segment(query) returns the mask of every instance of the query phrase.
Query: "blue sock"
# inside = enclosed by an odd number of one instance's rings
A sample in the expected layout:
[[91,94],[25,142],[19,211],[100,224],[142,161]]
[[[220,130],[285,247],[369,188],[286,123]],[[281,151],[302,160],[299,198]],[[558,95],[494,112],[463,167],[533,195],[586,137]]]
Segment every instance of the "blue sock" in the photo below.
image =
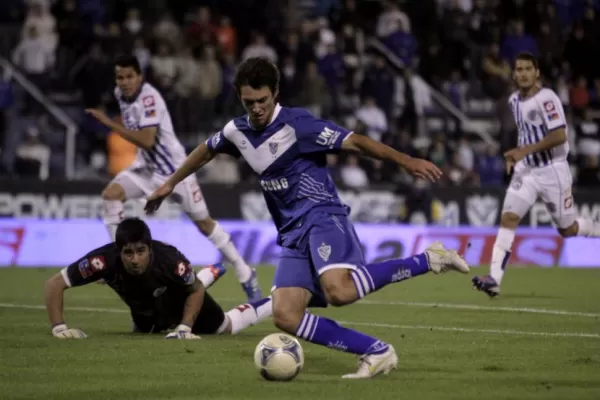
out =
[[355,284],[359,298],[362,298],[369,294],[378,290],[391,283],[398,282],[429,272],[429,266],[427,257],[424,252],[410,258],[402,259],[394,259],[374,264],[370,264],[360,267],[350,274]]
[[336,322],[321,316],[317,316],[306,312],[296,332],[296,336],[313,343],[342,351],[359,355],[370,354],[381,354],[388,350],[388,344],[377,339],[356,331],[341,326]]

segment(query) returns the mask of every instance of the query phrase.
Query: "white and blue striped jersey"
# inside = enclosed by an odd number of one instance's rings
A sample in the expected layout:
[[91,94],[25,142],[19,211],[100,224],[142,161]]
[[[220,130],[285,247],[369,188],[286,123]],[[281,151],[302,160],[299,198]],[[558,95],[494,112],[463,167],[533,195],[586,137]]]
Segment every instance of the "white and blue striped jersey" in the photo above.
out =
[[[521,98],[519,92],[513,93],[509,98],[509,103],[518,131],[518,148],[539,142],[552,131],[563,127],[568,135],[565,113],[560,100],[553,90],[546,88],[541,88],[537,93],[526,99]],[[543,167],[558,162],[566,162],[569,150],[568,141],[552,149],[528,155],[515,167]]]
[[160,93],[151,85],[144,82],[139,93],[132,102],[125,100],[119,88],[115,88],[114,94],[119,104],[124,125],[129,130],[140,130],[146,127],[157,126],[157,133],[154,145],[151,150],[139,149],[133,167],[149,167],[156,173],[164,176],[171,175],[183,162],[186,158],[186,151],[175,134],[171,118],[164,100]]

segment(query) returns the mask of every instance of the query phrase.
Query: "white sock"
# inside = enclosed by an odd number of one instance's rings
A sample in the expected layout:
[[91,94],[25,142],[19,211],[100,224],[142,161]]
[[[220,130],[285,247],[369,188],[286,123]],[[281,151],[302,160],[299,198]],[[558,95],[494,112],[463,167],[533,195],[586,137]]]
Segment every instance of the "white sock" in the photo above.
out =
[[118,200],[103,200],[103,220],[109,232],[110,237],[111,241],[115,241],[117,226],[122,220],[124,211],[124,205],[122,201]]
[[490,274],[499,286],[504,274],[506,265],[510,257],[512,245],[515,237],[515,231],[510,229],[501,227],[499,230],[494,244],[490,269]]
[[223,229],[219,223],[215,221],[214,231],[207,237],[223,255],[225,259],[235,267],[236,276],[241,283],[247,282],[250,278],[253,270],[248,266],[237,250],[233,243],[230,239],[230,235],[225,231]]
[[215,276],[211,268],[209,267],[205,267],[200,270],[196,275],[197,278],[202,282],[203,286],[207,289],[215,282]]
[[600,237],[600,222],[595,221],[589,218],[580,217],[576,220],[578,224],[578,236],[589,237]]
[[229,318],[231,322],[231,334],[234,335],[247,328],[250,326],[255,325],[261,322],[272,315],[272,301],[270,296],[254,302],[243,304],[227,312],[226,314]]

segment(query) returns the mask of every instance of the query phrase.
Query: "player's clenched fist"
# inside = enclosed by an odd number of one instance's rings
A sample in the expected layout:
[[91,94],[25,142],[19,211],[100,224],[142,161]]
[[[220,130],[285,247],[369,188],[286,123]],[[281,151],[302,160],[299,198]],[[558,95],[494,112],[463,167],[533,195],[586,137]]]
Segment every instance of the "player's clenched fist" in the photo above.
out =
[[201,337],[196,335],[191,332],[191,327],[181,324],[180,325],[176,327],[174,331],[165,336],[166,339],[201,339]]
[[158,189],[147,198],[147,202],[145,207],[145,211],[147,214],[151,214],[155,212],[159,208],[161,204],[173,191],[173,187],[167,183],[161,185]]
[[52,331],[53,336],[60,339],[80,339],[87,338],[87,336],[82,330],[74,328],[69,328],[64,324],[53,326]]

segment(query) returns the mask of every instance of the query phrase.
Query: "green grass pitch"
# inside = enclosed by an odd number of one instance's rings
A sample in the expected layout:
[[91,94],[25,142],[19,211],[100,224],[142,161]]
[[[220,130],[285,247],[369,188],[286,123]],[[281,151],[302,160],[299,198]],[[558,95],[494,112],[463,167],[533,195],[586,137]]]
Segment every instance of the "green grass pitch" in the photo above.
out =
[[[125,307],[109,288],[96,284],[68,290],[65,297],[66,319],[69,326],[83,329],[90,337],[86,340],[61,341],[52,337],[43,305],[43,281],[57,270],[0,268],[0,399],[174,399],[340,400],[345,399],[487,399],[579,399],[600,400],[600,271],[553,268],[514,268],[507,271],[501,297],[493,299],[471,289],[470,277],[482,270],[476,267],[470,276],[455,274],[430,275],[392,285],[354,305],[316,311],[393,344],[400,358],[399,369],[388,375],[365,381],[340,380],[341,375],[355,370],[357,360],[354,356],[302,342],[305,352],[305,368],[295,381],[287,383],[265,382],[253,366],[253,350],[260,339],[275,330],[269,320],[234,337],[205,336],[201,341],[167,341],[158,335],[140,336],[130,334],[131,323]],[[226,310],[244,301],[243,293],[231,272],[209,290]],[[265,267],[258,270],[263,290],[269,289],[274,269]]]

